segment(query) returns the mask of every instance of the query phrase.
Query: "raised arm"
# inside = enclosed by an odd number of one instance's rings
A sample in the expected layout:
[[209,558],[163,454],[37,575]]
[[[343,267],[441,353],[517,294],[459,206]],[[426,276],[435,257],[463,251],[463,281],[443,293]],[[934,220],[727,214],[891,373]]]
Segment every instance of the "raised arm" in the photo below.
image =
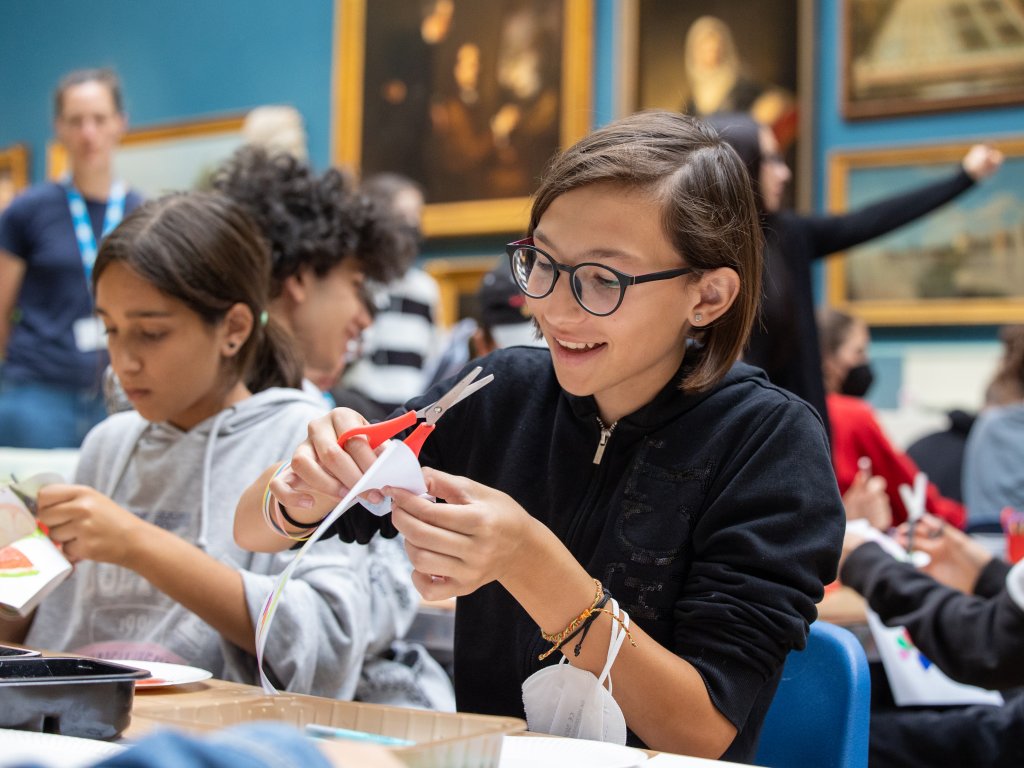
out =
[[995,173],[1003,162],[1002,153],[986,145],[980,144],[972,147],[962,160],[960,169],[951,176],[890,197],[845,214],[822,216],[801,217],[800,222],[808,228],[813,244],[815,257],[820,258],[854,246],[888,233],[927,214],[971,188],[977,182]]

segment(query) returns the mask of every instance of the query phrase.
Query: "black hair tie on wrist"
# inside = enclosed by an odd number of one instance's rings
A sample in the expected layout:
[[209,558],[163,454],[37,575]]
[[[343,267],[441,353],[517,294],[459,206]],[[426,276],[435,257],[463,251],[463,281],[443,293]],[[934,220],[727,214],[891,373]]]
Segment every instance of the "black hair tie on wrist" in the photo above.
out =
[[285,507],[278,502],[277,501],[279,511],[282,517],[287,523],[296,528],[303,529],[316,529],[325,518],[321,518],[320,520],[313,523],[306,523],[298,521],[291,517],[287,512]]

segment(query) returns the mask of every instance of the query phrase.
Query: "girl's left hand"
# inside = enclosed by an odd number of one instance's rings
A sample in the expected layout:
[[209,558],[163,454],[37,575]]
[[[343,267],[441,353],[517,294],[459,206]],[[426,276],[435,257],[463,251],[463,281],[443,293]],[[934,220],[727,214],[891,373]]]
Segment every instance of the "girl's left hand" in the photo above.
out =
[[53,484],[40,489],[38,500],[38,519],[49,528],[51,539],[62,545],[65,556],[72,564],[85,559],[125,566],[129,564],[135,535],[147,524],[93,488],[79,485]]
[[442,501],[433,502],[398,488],[387,488],[382,491],[393,498],[392,521],[405,538],[406,549],[414,568],[413,582],[425,599],[436,600],[471,593],[484,584],[507,577],[513,569],[527,567],[531,527],[536,523],[522,507],[506,494],[468,479],[427,468],[423,470],[428,492]]

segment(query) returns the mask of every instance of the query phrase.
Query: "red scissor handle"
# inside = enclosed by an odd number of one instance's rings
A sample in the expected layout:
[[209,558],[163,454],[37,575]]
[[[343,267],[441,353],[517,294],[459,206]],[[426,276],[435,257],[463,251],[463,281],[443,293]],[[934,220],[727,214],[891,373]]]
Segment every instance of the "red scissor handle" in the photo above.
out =
[[425,441],[434,429],[436,425],[423,422],[403,441],[413,452],[418,458],[421,449]]
[[[381,422],[351,429],[342,434],[338,439],[338,444],[343,447],[348,440],[361,435],[366,438],[371,448],[375,449],[401,431],[415,424],[419,418],[417,412],[410,410],[401,416]],[[434,428],[433,424],[421,423],[403,442],[418,456],[424,442]]]

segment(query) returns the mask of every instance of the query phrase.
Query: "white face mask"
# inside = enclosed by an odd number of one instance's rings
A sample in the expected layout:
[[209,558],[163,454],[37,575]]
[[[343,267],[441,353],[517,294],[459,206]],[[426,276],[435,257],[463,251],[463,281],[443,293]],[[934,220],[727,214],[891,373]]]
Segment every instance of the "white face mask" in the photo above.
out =
[[[529,731],[561,736],[625,744],[627,732],[623,712],[613,697],[610,671],[625,638],[629,622],[627,612],[621,611],[622,626],[616,621],[611,621],[611,635],[605,667],[599,678],[589,671],[571,666],[564,655],[560,663],[541,669],[529,677],[523,684],[523,700]],[[618,604],[612,599],[611,610],[618,616]]]

